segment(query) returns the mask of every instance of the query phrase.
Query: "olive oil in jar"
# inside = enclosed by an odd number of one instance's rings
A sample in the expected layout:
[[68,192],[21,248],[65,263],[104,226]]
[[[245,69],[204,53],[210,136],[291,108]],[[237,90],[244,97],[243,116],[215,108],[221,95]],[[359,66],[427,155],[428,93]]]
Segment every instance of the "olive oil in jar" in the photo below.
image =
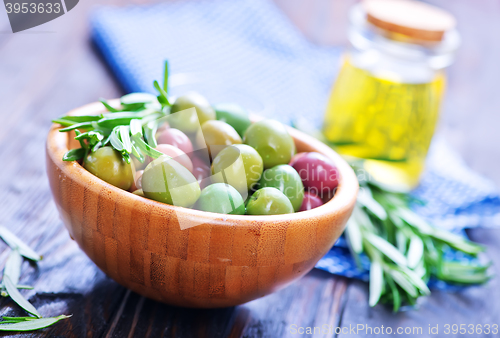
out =
[[423,83],[401,83],[394,79],[376,76],[367,71],[354,66],[347,58],[342,67],[332,91],[328,105],[324,128],[325,137],[336,145],[336,149],[342,154],[367,159],[364,166],[376,180],[385,183],[405,189],[416,186],[419,177],[424,167],[425,158],[436,126],[445,80],[441,72],[437,73],[431,82]]
[[323,130],[327,139],[335,145],[337,151],[341,154],[364,159],[364,167],[374,180],[399,190],[409,190],[415,187],[424,168],[425,160],[437,123],[445,85],[444,69],[453,62],[455,52],[461,40],[455,28],[455,20],[451,14],[423,2],[406,0],[365,0],[351,8],[349,38],[351,47],[345,56],[338,76],[332,90],[326,111]]

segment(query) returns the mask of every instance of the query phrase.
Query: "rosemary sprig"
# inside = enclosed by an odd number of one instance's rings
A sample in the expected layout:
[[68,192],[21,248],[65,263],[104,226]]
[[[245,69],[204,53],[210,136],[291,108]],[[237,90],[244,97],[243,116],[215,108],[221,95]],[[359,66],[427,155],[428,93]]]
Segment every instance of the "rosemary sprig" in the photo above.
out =
[[461,284],[479,284],[487,282],[491,277],[487,270],[490,264],[452,262],[444,260],[444,249],[449,247],[475,257],[485,248],[453,233],[432,226],[410,209],[408,195],[389,191],[372,182],[360,182],[360,192],[355,209],[346,229],[346,236],[351,250],[357,261],[360,254],[365,254],[371,260],[370,275],[370,287],[369,306],[375,306],[378,302],[393,303],[393,311],[398,311],[402,304],[414,305],[419,297],[430,294],[427,284],[431,276],[449,282]]
[[1,287],[1,295],[5,297],[9,297],[24,310],[36,317],[8,317],[4,316],[0,322],[0,331],[30,331],[44,328],[54,324],[60,320],[71,317],[65,315],[43,318],[34,306],[25,298],[21,294],[17,289],[32,289],[32,287],[23,285],[18,285],[19,278],[21,274],[21,269],[23,261],[23,257],[35,261],[41,260],[41,256],[39,255],[17,237],[4,227],[0,225],[0,237],[11,247],[12,251],[9,256],[5,265]]
[[[398,311],[403,304],[415,305],[418,298],[430,294],[427,284],[432,277],[448,282],[464,285],[485,283],[493,276],[487,272],[491,264],[453,262],[445,260],[445,250],[450,247],[476,258],[480,252],[484,251],[484,247],[448,231],[434,227],[410,209],[409,205],[412,199],[409,195],[372,181],[361,181],[356,206],[344,232],[354,260],[359,264],[361,255],[366,255],[371,263],[369,277],[369,305],[374,306],[380,302],[391,303],[394,311]],[[293,124],[294,127],[317,138],[335,149],[335,144],[330,143],[321,132],[314,128],[305,119]],[[356,159],[350,163],[356,171],[360,170],[358,177],[364,177],[363,160]]]
[[21,255],[26,258],[33,261],[38,261],[42,259],[42,257],[24,243],[16,236],[10,232],[6,227],[0,226],[0,236],[5,242],[10,247],[14,250],[18,250]]
[[145,160],[145,156],[156,158],[164,154],[154,149],[157,145],[155,135],[158,128],[170,111],[170,102],[168,98],[168,82],[169,70],[168,64],[166,60],[164,75],[163,88],[154,80],[154,85],[158,92],[158,96],[147,93],[131,93],[120,98],[120,108],[113,107],[104,99],[100,100],[109,113],[98,115],[72,116],[64,116],[51,121],[64,127],[58,131],[63,132],[75,131],[76,135],[75,139],[80,142],[80,148],[69,150],[63,157],[63,161],[77,161],[86,157],[89,152],[95,152],[101,147],[109,145],[121,153],[124,158],[129,164],[133,155],[142,164]]
[[6,320],[0,321],[0,331],[8,331],[12,332],[23,331],[31,331],[45,328],[50,326],[54,324],[63,319],[71,317],[66,315],[59,315],[61,316],[53,317],[38,318],[30,317],[34,319],[16,320]]

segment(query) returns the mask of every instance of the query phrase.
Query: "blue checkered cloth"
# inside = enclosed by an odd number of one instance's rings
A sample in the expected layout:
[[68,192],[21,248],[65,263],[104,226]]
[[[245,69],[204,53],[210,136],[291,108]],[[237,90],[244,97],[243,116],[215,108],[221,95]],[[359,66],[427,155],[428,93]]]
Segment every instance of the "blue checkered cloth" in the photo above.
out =
[[[321,123],[330,89],[335,78],[342,49],[317,46],[308,41],[270,0],[233,0],[187,1],[149,6],[103,7],[96,10],[91,17],[93,39],[126,91],[153,92],[153,79],[162,80],[164,60],[168,59],[171,66],[170,91],[174,96],[191,89],[201,92],[212,102],[236,102],[256,113],[288,123],[302,117],[315,124]],[[471,227],[486,226],[491,227],[500,226],[500,196],[493,183],[472,172],[442,139],[435,137],[429,154],[427,168],[420,185],[412,194],[428,203],[413,208],[435,225],[457,231]],[[366,280],[370,262],[366,259],[362,260],[362,268],[357,268],[344,241],[343,237],[315,267],[340,275]],[[451,251],[449,259],[464,260],[469,258]]]

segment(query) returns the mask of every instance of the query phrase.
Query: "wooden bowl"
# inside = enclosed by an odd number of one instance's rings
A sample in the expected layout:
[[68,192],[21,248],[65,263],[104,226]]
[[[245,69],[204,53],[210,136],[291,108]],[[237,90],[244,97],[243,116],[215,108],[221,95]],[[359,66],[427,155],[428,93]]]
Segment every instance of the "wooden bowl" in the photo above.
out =
[[[320,258],[327,253],[342,233],[355,203],[358,189],[358,183],[354,173],[347,163],[329,147],[309,136],[294,129],[289,129],[299,152],[315,151],[324,154],[335,162],[340,172],[340,183],[334,198],[322,206],[312,210],[291,214],[267,216],[224,215],[199,211],[165,204],[137,196],[108,184],[85,170],[78,162],[62,162],[63,156],[74,143],[69,133],[59,133],[59,125],[53,125],[47,139],[47,170],[51,188],[57,207],[70,235],[94,263],[110,277],[122,285],[146,297],[177,306],[203,308],[234,306],[269,294],[299,278],[311,270]],[[75,115],[103,113],[101,103],[93,103],[69,112]],[[193,221],[201,224],[184,230],[180,229],[179,221]]]

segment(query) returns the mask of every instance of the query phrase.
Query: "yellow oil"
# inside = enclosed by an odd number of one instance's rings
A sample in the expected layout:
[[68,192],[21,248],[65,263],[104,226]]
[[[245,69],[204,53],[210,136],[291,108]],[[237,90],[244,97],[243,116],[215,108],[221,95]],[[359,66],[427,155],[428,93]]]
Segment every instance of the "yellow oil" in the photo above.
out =
[[428,83],[401,83],[390,76],[376,76],[365,70],[355,67],[347,58],[344,62],[330,97],[325,118],[324,133],[328,140],[334,143],[339,153],[365,159],[365,168],[374,179],[395,188],[407,190],[416,186],[424,167],[425,158],[437,123],[439,109],[445,84],[445,74],[440,72]]

